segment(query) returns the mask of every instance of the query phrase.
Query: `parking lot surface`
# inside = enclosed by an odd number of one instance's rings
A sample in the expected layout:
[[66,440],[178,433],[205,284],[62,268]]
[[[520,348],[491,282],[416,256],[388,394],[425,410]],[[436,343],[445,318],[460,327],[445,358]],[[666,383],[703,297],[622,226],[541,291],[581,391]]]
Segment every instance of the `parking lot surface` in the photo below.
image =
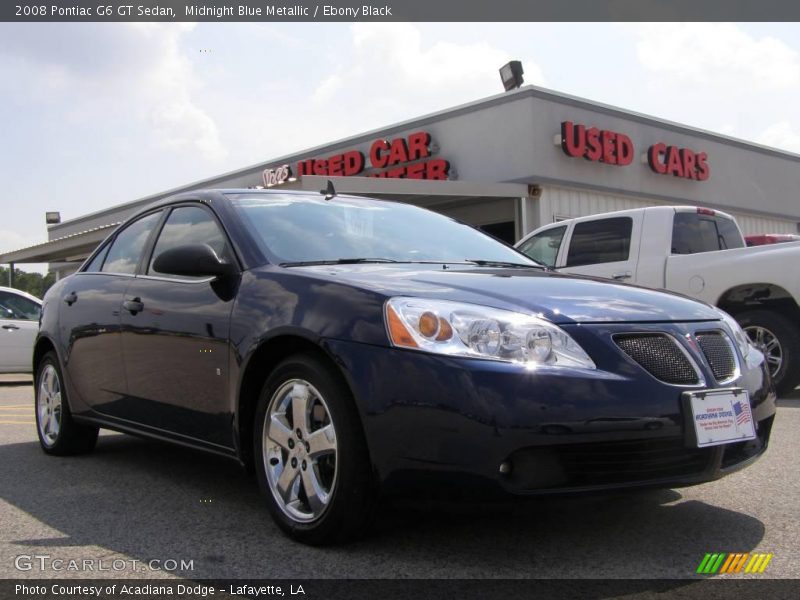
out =
[[[775,554],[762,577],[800,578],[798,555],[800,490],[797,433],[800,429],[800,393],[780,401],[770,449],[756,465],[720,481],[686,489],[539,499],[500,505],[397,506],[384,508],[369,538],[343,547],[308,548],[287,540],[273,524],[260,497],[255,480],[229,460],[128,436],[102,432],[94,454],[69,458],[46,457],[39,448],[35,430],[31,378],[0,377],[0,578],[107,577],[277,578],[692,578],[706,552],[762,552]],[[92,565],[94,570],[71,570],[69,564]]]

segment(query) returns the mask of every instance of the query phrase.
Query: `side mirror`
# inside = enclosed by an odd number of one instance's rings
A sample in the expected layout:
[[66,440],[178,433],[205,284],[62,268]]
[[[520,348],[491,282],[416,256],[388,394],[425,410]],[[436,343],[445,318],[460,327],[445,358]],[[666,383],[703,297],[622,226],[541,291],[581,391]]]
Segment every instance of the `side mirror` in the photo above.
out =
[[221,277],[232,274],[236,270],[233,265],[223,262],[212,248],[207,244],[192,244],[179,246],[165,251],[158,255],[153,264],[153,269],[159,273],[183,276],[206,277],[210,276]]

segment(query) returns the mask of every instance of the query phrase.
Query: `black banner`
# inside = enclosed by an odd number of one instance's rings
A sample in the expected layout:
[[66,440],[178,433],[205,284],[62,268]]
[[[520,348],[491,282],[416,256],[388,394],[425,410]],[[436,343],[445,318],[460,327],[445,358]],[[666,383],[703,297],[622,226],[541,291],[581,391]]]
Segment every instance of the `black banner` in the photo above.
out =
[[36,580],[0,580],[0,599],[57,600],[124,600],[195,600],[244,598],[270,600],[281,598],[292,600],[438,600],[445,598],[464,600],[512,600],[516,599],[569,600],[595,600],[619,598],[638,600],[671,598],[713,600],[747,600],[754,599],[785,600],[797,598],[798,580],[781,580],[731,578],[695,580],[530,580],[526,579],[478,580],[318,580],[184,580],[162,579],[136,580],[88,579]]
[[313,1],[303,0],[282,4],[264,0],[131,0],[124,1],[94,0],[58,0],[36,1],[21,0],[0,2],[0,21],[31,22],[197,21],[336,22],[375,21],[465,22],[630,21],[800,21],[800,3],[784,0],[494,0],[490,2],[483,0],[345,0]]

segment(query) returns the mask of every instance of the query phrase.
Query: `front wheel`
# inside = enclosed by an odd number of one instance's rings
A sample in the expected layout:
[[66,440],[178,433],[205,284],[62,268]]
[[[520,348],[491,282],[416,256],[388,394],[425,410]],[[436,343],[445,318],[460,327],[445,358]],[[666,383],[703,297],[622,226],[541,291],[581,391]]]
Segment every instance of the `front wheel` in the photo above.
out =
[[753,344],[764,353],[771,374],[777,391],[779,395],[785,395],[791,393],[800,382],[800,331],[797,325],[779,313],[766,310],[753,310],[737,314],[736,319],[747,334]]
[[71,414],[61,371],[56,354],[51,351],[46,354],[38,365],[35,380],[35,411],[37,430],[41,447],[46,453],[56,455],[65,455],[85,453],[94,449],[98,435],[98,428],[79,424],[74,421]]
[[273,518],[283,531],[300,542],[311,544],[326,544],[345,541],[362,533],[368,525],[374,498],[368,453],[357,412],[349,391],[331,367],[311,356],[299,355],[287,359],[277,367],[264,384],[258,402],[254,432],[255,467],[259,483]]

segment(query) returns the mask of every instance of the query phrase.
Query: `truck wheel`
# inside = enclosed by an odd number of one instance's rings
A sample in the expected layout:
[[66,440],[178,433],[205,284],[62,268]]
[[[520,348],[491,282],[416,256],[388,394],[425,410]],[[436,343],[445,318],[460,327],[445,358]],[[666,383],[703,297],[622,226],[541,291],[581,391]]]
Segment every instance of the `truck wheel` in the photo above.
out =
[[736,318],[754,345],[763,352],[767,361],[777,392],[781,396],[791,393],[800,382],[800,331],[797,325],[779,313],[767,310],[753,310],[737,314]]
[[44,356],[37,369],[35,381],[35,414],[38,435],[41,447],[46,453],[56,455],[66,455],[90,452],[95,447],[99,428],[76,423],[72,418],[61,371],[56,354],[51,351]]
[[357,411],[349,391],[332,369],[314,357],[306,355],[297,355],[287,359],[275,369],[264,384],[258,401],[253,439],[256,475],[273,519],[284,532],[297,541],[314,545],[342,542],[356,537],[366,529],[371,516],[374,497],[370,462]]

